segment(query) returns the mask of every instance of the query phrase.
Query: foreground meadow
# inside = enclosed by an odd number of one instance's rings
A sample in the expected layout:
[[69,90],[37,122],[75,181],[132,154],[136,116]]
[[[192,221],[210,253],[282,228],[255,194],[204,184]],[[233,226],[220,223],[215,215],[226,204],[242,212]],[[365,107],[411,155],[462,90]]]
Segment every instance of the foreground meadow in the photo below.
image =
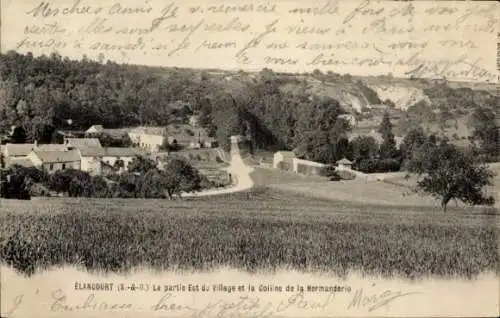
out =
[[479,209],[450,209],[450,213],[444,214],[428,207],[372,206],[313,198],[295,193],[265,188],[257,188],[243,193],[172,201],[165,200],[40,199],[25,202],[4,200],[0,205],[0,257],[2,263],[28,275],[40,270],[55,266],[74,265],[93,271],[122,272],[144,266],[159,270],[203,271],[226,267],[243,270],[253,273],[292,269],[304,272],[330,272],[342,276],[354,271],[370,275],[394,276],[412,279],[427,276],[471,278],[480,273],[492,272],[498,275],[498,216],[495,211]]

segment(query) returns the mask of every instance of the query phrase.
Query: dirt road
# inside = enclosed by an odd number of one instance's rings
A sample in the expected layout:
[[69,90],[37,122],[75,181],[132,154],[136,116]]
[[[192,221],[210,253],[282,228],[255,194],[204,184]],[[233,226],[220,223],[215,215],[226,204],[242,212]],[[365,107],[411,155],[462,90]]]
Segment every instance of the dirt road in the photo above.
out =
[[220,189],[213,189],[199,192],[195,193],[186,193],[182,194],[182,197],[195,197],[204,196],[225,194],[237,192],[247,190],[253,186],[253,182],[249,174],[253,171],[253,168],[246,165],[243,160],[240,153],[238,146],[232,145],[230,166],[226,170],[231,174],[232,178],[236,181],[236,185],[230,188]]

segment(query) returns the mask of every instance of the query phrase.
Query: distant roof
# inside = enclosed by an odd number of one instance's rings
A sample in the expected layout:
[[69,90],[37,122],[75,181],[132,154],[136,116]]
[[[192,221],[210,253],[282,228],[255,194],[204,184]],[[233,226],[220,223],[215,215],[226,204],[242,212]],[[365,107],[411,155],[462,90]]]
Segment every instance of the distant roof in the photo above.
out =
[[44,163],[54,163],[71,162],[80,161],[81,159],[80,155],[78,150],[63,151],[45,151],[33,150],[34,154]]
[[132,133],[139,133],[151,135],[155,135],[166,136],[167,134],[167,129],[164,127],[137,127],[131,130]]
[[127,157],[131,157],[142,154],[142,153],[141,149],[137,148],[114,147],[107,147],[109,148],[104,148],[105,152],[105,156]]
[[101,125],[92,125],[87,131],[87,132],[92,129],[97,131],[100,132],[104,130],[103,126]]
[[351,165],[354,163],[352,162],[346,158],[344,158],[342,159],[338,161],[337,160],[337,164],[350,165]]
[[114,157],[131,157],[142,154],[141,149],[137,148],[115,147],[108,147],[104,148],[100,147],[83,147],[79,149],[80,153],[82,157],[101,157],[105,156]]
[[104,148],[100,147],[81,147],[77,149],[79,150],[82,157],[97,157],[104,156],[105,152]]
[[26,156],[34,149],[35,145],[33,144],[6,144],[5,146],[5,150],[9,157],[10,156]]
[[63,144],[40,144],[36,146],[36,149],[42,151],[66,151],[68,150],[68,146]]
[[67,144],[71,146],[76,148],[87,147],[102,147],[100,142],[99,139],[95,138],[66,138],[66,140]]

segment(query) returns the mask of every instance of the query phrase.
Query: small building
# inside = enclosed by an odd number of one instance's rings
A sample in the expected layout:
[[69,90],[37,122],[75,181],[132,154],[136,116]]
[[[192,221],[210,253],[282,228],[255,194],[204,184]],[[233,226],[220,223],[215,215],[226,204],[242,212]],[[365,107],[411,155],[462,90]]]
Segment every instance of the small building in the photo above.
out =
[[71,169],[75,169],[80,170],[81,164],[81,158],[78,150],[60,151],[47,151],[33,150],[28,156],[35,166],[45,170],[51,173],[60,170]]
[[65,138],[65,145],[72,148],[78,148],[91,147],[89,148],[98,147],[102,147],[100,142],[98,138]]
[[85,131],[86,134],[99,133],[105,132],[104,131],[104,129],[102,125],[92,125],[90,128]]
[[274,154],[273,159],[273,168],[285,170],[292,170],[293,168],[293,160],[295,157],[295,153],[292,151],[279,151]]
[[194,128],[198,128],[199,124],[199,116],[197,115],[192,115],[191,117],[190,115],[189,121],[189,125],[193,127]]
[[352,170],[352,168],[353,162],[344,157],[344,158],[336,162],[337,166],[337,169],[342,170]]
[[102,169],[101,162],[105,154],[104,148],[100,147],[82,147],[78,149],[81,159],[81,170],[87,172],[92,175],[99,175],[102,173]]

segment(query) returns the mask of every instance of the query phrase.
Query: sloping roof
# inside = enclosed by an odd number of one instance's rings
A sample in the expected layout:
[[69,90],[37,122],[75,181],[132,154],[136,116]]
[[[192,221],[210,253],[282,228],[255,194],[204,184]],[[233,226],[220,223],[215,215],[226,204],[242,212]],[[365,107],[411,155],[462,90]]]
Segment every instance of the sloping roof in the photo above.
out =
[[140,149],[136,148],[115,147],[114,147],[107,147],[109,148],[104,148],[105,152],[105,156],[116,157],[132,157],[136,155],[140,155],[142,152]]
[[102,132],[104,129],[102,125],[92,125],[87,131],[88,133],[88,131],[93,129],[94,130],[100,132]]
[[82,157],[101,157],[105,155],[105,149],[101,147],[80,147],[82,148],[78,148]]
[[40,144],[35,147],[37,149],[35,150],[46,151],[66,151],[68,150],[68,146],[63,144]]
[[5,150],[9,156],[26,156],[35,148],[35,144],[6,144],[5,146]]
[[25,157],[21,158],[12,158],[8,161],[10,166],[18,165],[24,167],[33,167],[34,165],[32,161],[28,158]]
[[167,129],[164,127],[137,127],[131,130],[132,133],[138,133],[152,135],[166,136],[167,134]]
[[51,163],[74,162],[82,160],[78,151],[79,150],[62,151],[45,151],[33,150],[34,154],[44,163]]
[[342,159],[338,161],[337,160],[337,164],[350,165],[351,165],[354,163],[352,162],[346,158],[344,158]]
[[95,138],[67,138],[66,140],[68,145],[69,145],[76,148],[89,147],[102,147],[100,142],[99,139]]

